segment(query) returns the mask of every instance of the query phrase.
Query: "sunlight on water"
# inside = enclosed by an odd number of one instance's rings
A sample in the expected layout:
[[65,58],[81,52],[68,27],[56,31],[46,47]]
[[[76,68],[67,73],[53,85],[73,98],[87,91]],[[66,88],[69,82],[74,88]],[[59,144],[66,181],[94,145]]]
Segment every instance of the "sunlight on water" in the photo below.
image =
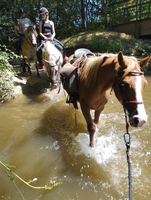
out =
[[[104,169],[106,174],[110,179],[112,184],[113,184],[120,196],[126,196],[123,192],[123,187],[127,188],[128,184],[128,167],[126,155],[126,149],[125,142],[123,136],[124,132],[121,132],[121,126],[125,125],[124,116],[121,121],[122,113],[117,113],[113,114],[103,114],[103,119],[99,125],[98,129],[95,136],[95,147],[90,149],[89,144],[89,135],[86,133],[80,133],[76,136],[75,141],[79,146],[79,150],[76,155],[84,154],[88,158],[94,159],[96,163],[98,163],[100,167]],[[144,152],[146,145],[147,141],[142,141],[142,131],[148,132],[142,128],[134,129],[130,129],[131,139],[131,146],[130,153],[132,165],[132,175],[134,180],[133,183],[137,192],[138,189],[144,190],[143,184],[138,185],[135,180],[138,179],[142,179],[142,173],[143,173],[142,169],[145,163],[147,164],[147,160],[143,163],[139,162],[142,160],[146,157],[146,158],[150,156],[150,152],[148,150],[144,156]],[[150,181],[145,178],[144,182],[146,185],[150,185]],[[144,127],[149,128],[150,124],[148,123]],[[101,128],[107,124],[107,129]],[[105,134],[101,136],[101,134],[105,129]],[[120,127],[117,126],[117,122],[119,123]],[[113,124],[115,121],[115,127]]]

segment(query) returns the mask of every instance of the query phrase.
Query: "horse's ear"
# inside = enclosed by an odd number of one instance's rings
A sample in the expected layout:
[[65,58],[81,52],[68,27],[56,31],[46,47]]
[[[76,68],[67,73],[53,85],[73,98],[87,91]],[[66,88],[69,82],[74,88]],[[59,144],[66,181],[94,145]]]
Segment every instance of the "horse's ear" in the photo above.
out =
[[118,60],[120,67],[124,68],[125,70],[126,66],[126,63],[122,52],[120,51],[118,54]]
[[151,53],[150,55],[146,57],[139,61],[139,64],[141,68],[142,68],[148,65],[148,63],[151,58]]

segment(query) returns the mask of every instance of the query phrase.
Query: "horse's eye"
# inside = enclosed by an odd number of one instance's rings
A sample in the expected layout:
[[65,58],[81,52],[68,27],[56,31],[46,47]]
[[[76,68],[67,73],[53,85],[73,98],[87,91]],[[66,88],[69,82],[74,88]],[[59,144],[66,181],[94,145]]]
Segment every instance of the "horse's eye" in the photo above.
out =
[[123,81],[122,83],[121,81],[121,86],[123,87],[127,87],[128,89],[129,85],[128,83]]

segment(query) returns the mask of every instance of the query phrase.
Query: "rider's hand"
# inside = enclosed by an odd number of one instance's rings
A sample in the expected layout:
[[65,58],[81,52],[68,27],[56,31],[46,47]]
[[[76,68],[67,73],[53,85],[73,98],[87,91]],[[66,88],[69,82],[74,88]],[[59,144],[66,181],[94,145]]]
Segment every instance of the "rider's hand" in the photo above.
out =
[[49,40],[53,41],[53,37],[50,37]]
[[45,37],[44,36],[44,40],[46,41],[50,38]]

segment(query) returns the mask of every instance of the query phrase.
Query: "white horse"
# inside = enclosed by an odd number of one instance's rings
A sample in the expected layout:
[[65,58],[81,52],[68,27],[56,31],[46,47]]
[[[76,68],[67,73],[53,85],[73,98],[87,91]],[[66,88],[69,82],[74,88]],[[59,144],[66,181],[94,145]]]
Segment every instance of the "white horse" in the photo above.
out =
[[57,82],[58,73],[60,70],[63,64],[63,57],[62,53],[58,50],[52,42],[48,41],[45,43],[44,44],[44,48],[42,50],[42,61],[47,73],[50,78],[52,85],[53,88],[56,88],[57,86],[57,84],[58,80]]

